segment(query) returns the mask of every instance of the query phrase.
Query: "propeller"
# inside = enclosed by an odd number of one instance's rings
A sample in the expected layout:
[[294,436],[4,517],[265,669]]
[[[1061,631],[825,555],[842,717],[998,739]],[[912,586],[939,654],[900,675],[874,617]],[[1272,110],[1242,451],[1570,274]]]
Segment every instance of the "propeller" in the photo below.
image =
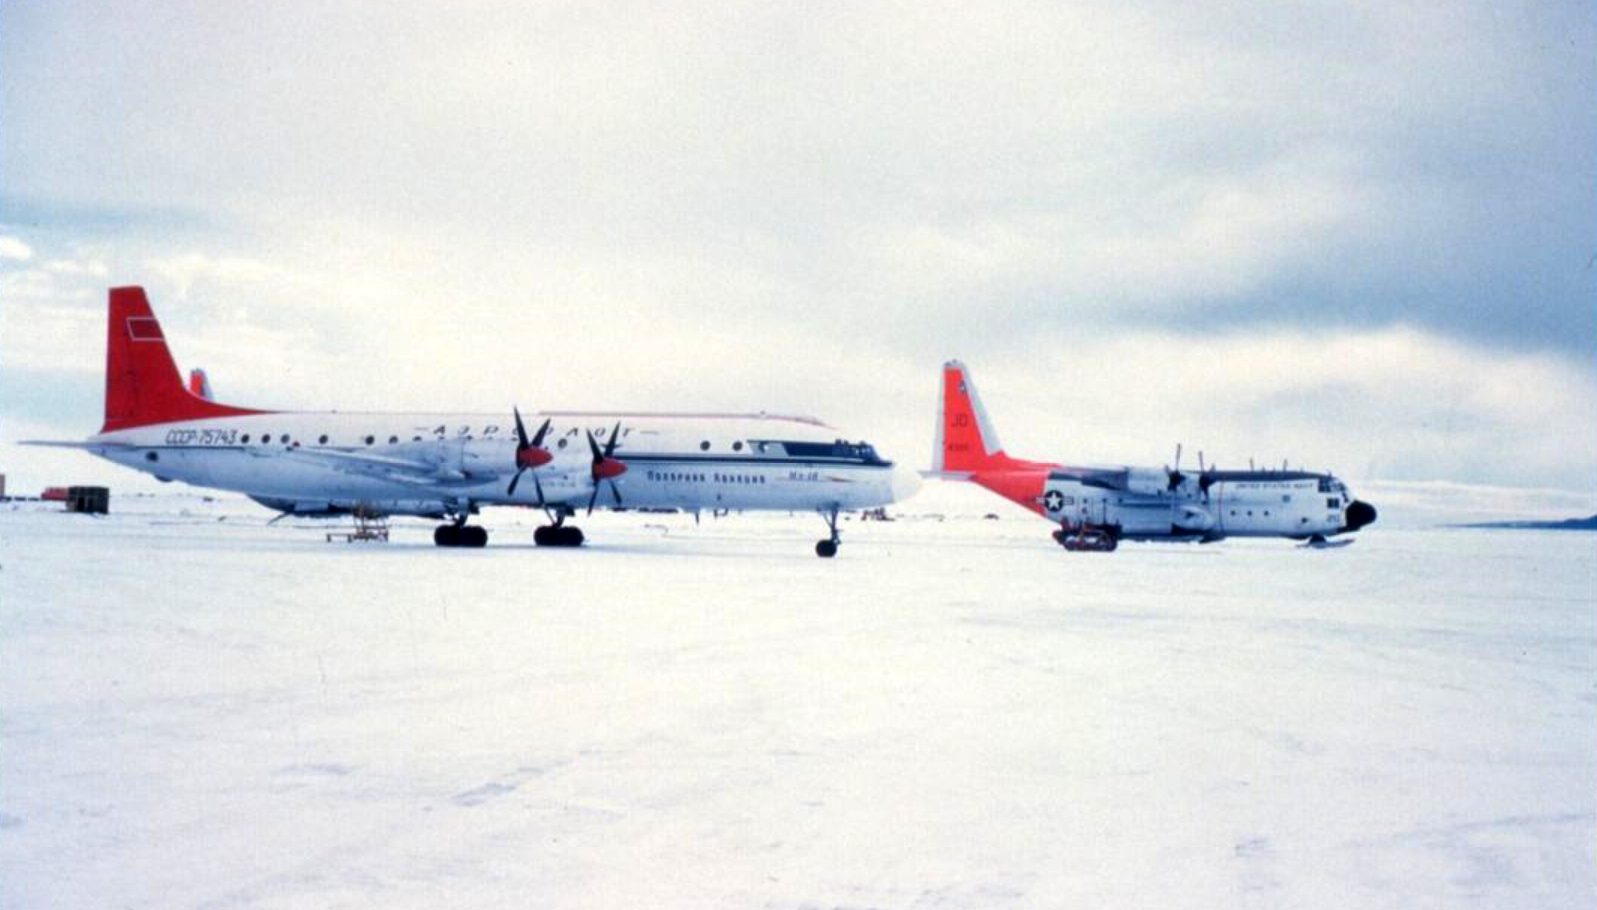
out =
[[1218,470],[1217,464],[1204,465],[1202,451],[1199,452],[1200,472],[1198,483],[1201,495],[1207,500],[1209,488],[1218,480],[1214,473]]
[[1182,445],[1178,443],[1176,449],[1174,467],[1173,469],[1167,465],[1165,469],[1168,476],[1168,481],[1167,492],[1173,492],[1181,486],[1185,479],[1185,475],[1180,470],[1180,464],[1182,449]]
[[[533,437],[529,440],[519,409],[513,406],[513,411],[518,442],[515,453],[516,472],[509,483],[506,495],[513,496],[523,472],[546,464],[552,460],[554,455],[541,446],[551,424],[550,420],[546,419]],[[535,472],[533,478],[540,506],[544,501],[541,485]]]
[[592,455],[591,475],[594,482],[594,487],[587,510],[590,516],[595,506],[599,494],[600,482],[608,480],[611,491],[617,505],[621,505],[623,501],[614,479],[627,471],[628,467],[624,462],[612,457],[620,436],[621,423],[617,421],[602,451],[591,431],[586,432]]

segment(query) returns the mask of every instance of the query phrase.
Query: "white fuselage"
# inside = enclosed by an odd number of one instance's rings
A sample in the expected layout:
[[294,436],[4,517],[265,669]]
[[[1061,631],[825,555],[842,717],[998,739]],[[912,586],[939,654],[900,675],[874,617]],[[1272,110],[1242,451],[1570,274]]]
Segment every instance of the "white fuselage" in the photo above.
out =
[[1331,475],[1294,471],[1219,471],[1186,475],[1172,488],[1169,473],[1159,468],[1116,467],[1054,470],[1048,477],[1039,505],[1046,516],[1070,526],[1090,525],[1115,526],[1128,539],[1153,539],[1177,536],[1268,536],[1309,537],[1335,534],[1347,527],[1346,511],[1353,501],[1344,484]]
[[545,505],[573,508],[585,505],[595,490],[589,432],[602,447],[619,421],[620,431],[613,455],[628,467],[618,478],[600,481],[600,507],[753,510],[858,509],[891,503],[916,483],[914,475],[880,458],[868,444],[843,442],[838,431],[811,419],[753,415],[668,415],[553,412],[523,415],[531,428],[550,421],[544,445],[554,460],[528,472],[511,496],[506,489],[515,468],[516,433],[510,415],[411,413],[298,412],[234,416],[145,426],[94,436],[88,447],[109,460],[170,480],[247,494],[282,510],[308,513],[361,507],[379,512],[431,515],[462,512],[487,504],[537,505],[541,495]]

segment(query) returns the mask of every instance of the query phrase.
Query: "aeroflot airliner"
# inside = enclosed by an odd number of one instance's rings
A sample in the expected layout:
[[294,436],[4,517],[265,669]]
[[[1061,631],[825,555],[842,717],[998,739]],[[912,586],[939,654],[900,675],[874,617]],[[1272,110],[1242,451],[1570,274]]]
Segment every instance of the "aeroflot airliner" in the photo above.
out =
[[539,546],[579,546],[583,531],[565,521],[581,508],[606,507],[818,511],[831,532],[814,547],[819,557],[835,556],[839,542],[838,512],[887,504],[912,493],[919,476],[882,458],[869,443],[845,440],[839,432],[811,418],[764,415],[530,412],[524,416],[512,406],[503,414],[276,412],[220,404],[209,397],[209,383],[198,371],[186,388],[142,287],[110,289],[104,426],[84,442],[34,442],[78,448],[163,479],[243,493],[269,508],[292,515],[329,516],[352,513],[415,515],[446,520],[433,534],[438,547],[482,547],[487,531],[466,521],[484,505],[537,506],[551,519],[533,535]]
[[1180,471],[1179,448],[1175,468],[1082,467],[1012,458],[1005,454],[964,364],[950,360],[943,368],[934,463],[929,475],[974,482],[1060,525],[1053,538],[1069,550],[1114,550],[1121,539],[1215,541],[1228,536],[1283,537],[1303,540],[1314,546],[1327,546],[1329,536],[1355,531],[1375,521],[1377,512],[1370,504],[1354,499],[1343,482],[1329,474],[1295,471],[1221,470],[1209,465],[1193,475]]

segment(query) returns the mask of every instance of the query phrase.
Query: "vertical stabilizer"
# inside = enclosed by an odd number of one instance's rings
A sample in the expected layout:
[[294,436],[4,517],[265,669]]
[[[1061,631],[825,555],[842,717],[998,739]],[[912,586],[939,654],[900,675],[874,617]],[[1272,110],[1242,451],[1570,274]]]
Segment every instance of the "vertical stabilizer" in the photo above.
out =
[[142,287],[113,287],[109,293],[105,411],[102,433],[155,424],[215,417],[255,414],[263,412],[219,404],[194,394],[186,388]]
[[935,473],[970,472],[1018,467],[1024,464],[1007,457],[964,364],[956,359],[944,364],[940,389],[939,414],[932,469]]

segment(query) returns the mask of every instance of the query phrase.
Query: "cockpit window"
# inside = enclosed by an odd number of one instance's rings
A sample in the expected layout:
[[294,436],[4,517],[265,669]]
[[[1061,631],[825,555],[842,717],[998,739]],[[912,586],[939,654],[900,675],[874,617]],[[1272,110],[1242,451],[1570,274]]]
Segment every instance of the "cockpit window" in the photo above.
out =
[[864,442],[852,443],[842,439],[831,443],[791,442],[780,443],[787,455],[797,458],[820,458],[858,460],[871,464],[883,464],[882,460],[870,444]]

